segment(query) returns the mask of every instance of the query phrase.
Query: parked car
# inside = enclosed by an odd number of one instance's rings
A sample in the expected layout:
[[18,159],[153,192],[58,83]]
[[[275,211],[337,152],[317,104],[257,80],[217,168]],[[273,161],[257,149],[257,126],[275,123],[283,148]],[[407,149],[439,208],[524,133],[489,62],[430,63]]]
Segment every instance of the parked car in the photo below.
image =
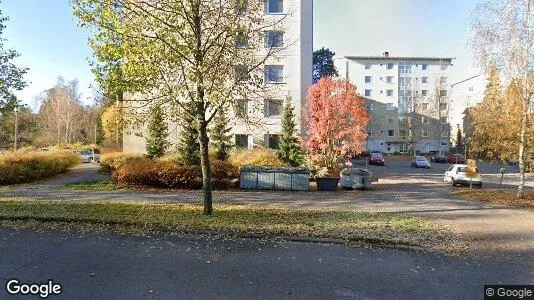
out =
[[92,149],[85,149],[87,150],[77,151],[76,151],[82,161],[82,162],[87,163],[93,162],[98,163],[100,162],[100,154],[96,151]]
[[411,162],[412,167],[423,168],[430,168],[430,164],[428,160],[423,156],[414,156],[413,160],[412,158],[412,164]]
[[385,160],[382,154],[380,153],[373,152],[369,158],[369,164],[372,165],[381,165],[381,166],[385,165]]
[[447,158],[442,154],[436,154],[432,156],[431,157],[430,161],[436,163],[447,163]]
[[482,187],[482,175],[476,167],[476,175],[472,178],[468,177],[466,173],[467,173],[467,165],[463,164],[454,164],[445,172],[444,177],[444,181],[452,183],[453,186],[460,185],[465,185],[469,186],[472,182],[473,186]]
[[455,154],[450,153],[445,155],[448,163],[457,164],[465,164],[466,162],[466,158],[462,155],[457,153]]

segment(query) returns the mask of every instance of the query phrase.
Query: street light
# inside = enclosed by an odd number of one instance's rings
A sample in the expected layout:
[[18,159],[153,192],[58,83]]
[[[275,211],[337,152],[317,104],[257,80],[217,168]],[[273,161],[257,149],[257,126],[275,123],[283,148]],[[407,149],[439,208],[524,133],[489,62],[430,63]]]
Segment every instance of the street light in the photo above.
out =
[[18,131],[18,113],[19,107],[17,104],[14,109],[15,115],[15,125],[14,142],[14,149],[15,153],[17,151],[17,147]]

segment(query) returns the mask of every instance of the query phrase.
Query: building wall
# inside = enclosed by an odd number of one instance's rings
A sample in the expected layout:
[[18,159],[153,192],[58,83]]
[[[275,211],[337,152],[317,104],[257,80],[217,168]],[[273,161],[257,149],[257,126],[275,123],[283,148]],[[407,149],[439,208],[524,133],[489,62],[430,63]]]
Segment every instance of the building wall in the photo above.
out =
[[[260,146],[268,146],[267,136],[281,134],[281,108],[279,115],[266,116],[265,100],[276,100],[283,104],[287,96],[291,97],[297,119],[297,126],[302,129],[300,120],[301,109],[305,102],[307,90],[312,84],[313,44],[313,1],[307,0],[284,0],[284,14],[266,14],[267,21],[280,20],[274,29],[284,31],[284,48],[266,61],[266,65],[280,65],[284,66],[282,83],[265,84],[265,91],[261,91],[264,96],[259,99],[241,99],[242,101],[247,100],[246,116],[238,118],[234,108],[230,109],[229,113],[233,135],[247,135],[247,144],[249,148]],[[124,139],[124,152],[145,152],[144,136],[146,132],[145,127],[135,129],[125,130]],[[258,49],[259,55],[265,54],[268,49]],[[179,133],[179,127],[174,130],[177,136],[173,137],[175,141]],[[171,127],[177,127],[175,123],[170,123]]]
[[[366,105],[373,121],[368,125],[368,133],[367,150],[372,151],[390,152],[405,151],[415,140],[415,149],[422,152],[439,151],[448,151],[450,147],[450,130],[449,112],[450,106],[448,102],[450,94],[448,75],[451,65],[451,59],[428,58],[374,57],[346,57],[341,60],[336,60],[340,75],[344,76],[357,86],[359,94],[366,99]],[[408,89],[412,94],[419,93],[415,98],[416,109],[411,109],[412,102],[402,99],[400,92]],[[442,101],[447,103],[440,111],[436,95],[441,92],[437,90],[446,90],[447,97],[441,97]],[[403,126],[402,120],[404,116],[413,118],[412,126]],[[411,84],[407,86],[401,84],[399,77],[411,77]],[[418,132],[425,131],[427,136],[414,136],[410,138],[407,133],[413,131]],[[404,64],[411,65],[410,74],[400,70],[399,66]],[[366,83],[366,76],[370,76],[371,81]],[[441,77],[445,77],[446,81],[442,84]],[[388,70],[388,63],[393,65]],[[445,70],[442,69],[442,65],[446,65]],[[426,84],[422,81],[426,76]],[[389,136],[391,130],[394,136]],[[426,90],[426,97],[422,94]],[[421,66],[426,65],[426,70]],[[388,77],[392,79],[388,83]],[[428,103],[425,107],[422,103]],[[422,116],[426,118],[423,122]]]

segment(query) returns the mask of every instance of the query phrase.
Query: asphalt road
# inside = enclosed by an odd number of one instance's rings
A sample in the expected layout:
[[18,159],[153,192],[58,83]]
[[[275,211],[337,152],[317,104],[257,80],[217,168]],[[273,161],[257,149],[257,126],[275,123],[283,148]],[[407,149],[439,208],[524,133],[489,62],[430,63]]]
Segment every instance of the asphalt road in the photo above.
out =
[[63,293],[59,296],[49,296],[50,299],[294,299],[482,299],[484,284],[534,284],[534,260],[530,259],[508,261],[506,258],[478,259],[397,250],[352,248],[340,245],[284,242],[250,239],[231,239],[219,237],[180,235],[167,235],[156,237],[143,237],[111,234],[101,235],[89,233],[48,231],[40,232],[0,228],[0,265],[1,299],[8,298],[4,286],[9,279],[16,278],[23,282],[43,282],[49,279],[62,285]]

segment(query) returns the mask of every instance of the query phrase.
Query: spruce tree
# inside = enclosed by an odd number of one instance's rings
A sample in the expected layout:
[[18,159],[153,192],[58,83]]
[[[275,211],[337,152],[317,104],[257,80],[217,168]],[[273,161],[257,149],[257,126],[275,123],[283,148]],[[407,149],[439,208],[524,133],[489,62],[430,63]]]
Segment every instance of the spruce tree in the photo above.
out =
[[[183,165],[200,165],[200,146],[198,140],[198,130],[196,126],[196,120],[192,117],[186,113],[182,113],[179,122],[181,126],[181,131],[177,146],[178,151],[180,154],[180,160]],[[185,104],[188,105],[193,105],[191,104]]]
[[148,125],[148,135],[146,138],[146,146],[147,156],[153,159],[158,158],[164,155],[169,145],[168,138],[168,126],[165,120],[165,116],[164,112],[160,106],[153,109],[151,118]]
[[282,131],[280,138],[279,144],[278,155],[281,160],[287,163],[292,166],[299,166],[302,161],[302,150],[299,144],[299,141],[296,135],[297,127],[296,129],[295,115],[291,97],[288,96],[284,108],[283,116],[281,121]]
[[213,122],[213,126],[210,132],[211,139],[212,143],[211,143],[215,153],[216,159],[224,161],[229,158],[229,153],[232,147],[232,135],[228,133],[230,133],[231,129],[228,125],[228,119],[226,113],[226,109],[222,108],[216,113]]

